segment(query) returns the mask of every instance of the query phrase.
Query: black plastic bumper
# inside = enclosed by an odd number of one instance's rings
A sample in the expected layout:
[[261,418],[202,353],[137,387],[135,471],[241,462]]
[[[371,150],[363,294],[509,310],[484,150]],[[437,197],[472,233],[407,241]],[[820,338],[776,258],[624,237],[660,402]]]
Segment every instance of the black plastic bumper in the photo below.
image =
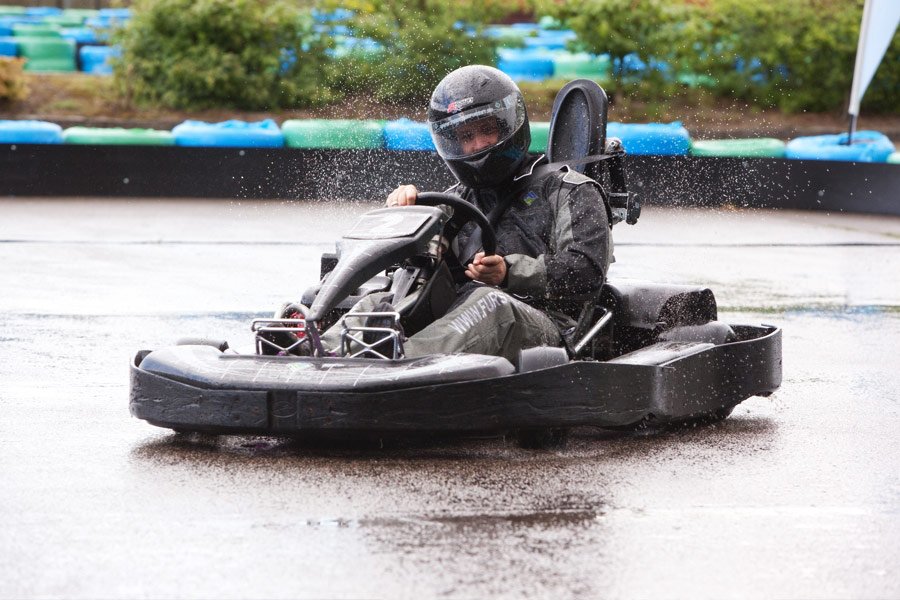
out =
[[260,434],[294,436],[309,433],[323,434],[441,432],[470,433],[522,428],[590,426],[624,427],[649,418],[664,423],[725,414],[749,396],[770,394],[780,386],[782,375],[781,330],[775,327],[734,326],[743,333],[743,341],[720,345],[661,365],[619,364],[600,362],[575,362],[547,369],[495,378],[384,391],[340,391],[316,392],[281,389],[259,390],[200,387],[145,371],[139,365],[148,352],[139,352],[131,366],[130,410],[133,415],[155,425],[179,430],[226,434]]

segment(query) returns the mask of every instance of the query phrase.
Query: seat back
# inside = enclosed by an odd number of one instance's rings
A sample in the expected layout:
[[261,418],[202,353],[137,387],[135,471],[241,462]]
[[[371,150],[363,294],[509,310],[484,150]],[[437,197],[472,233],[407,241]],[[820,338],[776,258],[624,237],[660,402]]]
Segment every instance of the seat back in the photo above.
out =
[[[576,163],[585,157],[603,154],[605,150],[608,107],[608,100],[605,92],[596,82],[585,79],[579,79],[570,82],[560,90],[554,101],[549,131],[547,155],[550,163],[565,162]],[[571,168],[601,182],[601,163],[596,162],[587,164],[575,164]]]

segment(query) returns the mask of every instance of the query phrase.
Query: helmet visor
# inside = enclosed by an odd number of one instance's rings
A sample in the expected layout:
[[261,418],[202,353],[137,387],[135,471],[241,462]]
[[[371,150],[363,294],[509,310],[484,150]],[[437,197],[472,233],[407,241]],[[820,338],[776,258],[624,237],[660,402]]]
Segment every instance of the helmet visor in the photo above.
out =
[[431,123],[431,133],[438,153],[442,158],[449,159],[464,158],[503,143],[513,135],[524,122],[525,118],[524,102],[520,94],[514,92],[500,100],[457,113]]

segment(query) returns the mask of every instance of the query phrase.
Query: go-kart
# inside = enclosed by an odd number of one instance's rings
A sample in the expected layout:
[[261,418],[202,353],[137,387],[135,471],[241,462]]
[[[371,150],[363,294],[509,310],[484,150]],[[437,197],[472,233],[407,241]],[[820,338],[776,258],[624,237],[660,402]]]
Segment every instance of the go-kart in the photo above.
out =
[[[253,349],[239,353],[222,341],[184,340],[171,347],[138,352],[131,365],[130,411],[134,416],[170,430],[226,434],[346,436],[515,431],[524,445],[544,445],[574,426],[624,428],[651,422],[664,423],[725,418],[737,404],[754,395],[769,395],[781,384],[781,330],[774,326],[719,323],[714,294],[704,287],[609,280],[559,347],[525,348],[514,362],[499,356],[458,354],[405,357],[403,341],[446,312],[455,294],[445,255],[455,233],[472,220],[480,230],[485,253],[494,254],[497,239],[490,223],[478,209],[454,195],[423,192],[414,206],[367,211],[343,238],[338,253],[322,256],[322,281],[307,290],[292,312],[252,321]],[[550,154],[588,170],[604,168],[594,179],[605,182],[607,197],[623,221],[635,222],[639,209],[625,188],[621,147],[598,136],[582,136],[585,146],[573,149],[573,135],[553,135],[577,125],[579,115],[605,132],[605,97],[594,83],[573,82],[559,93],[551,127]],[[350,312],[359,299],[373,292],[389,292],[396,310],[388,312]],[[323,345],[321,332],[337,323],[341,340],[337,348]]]

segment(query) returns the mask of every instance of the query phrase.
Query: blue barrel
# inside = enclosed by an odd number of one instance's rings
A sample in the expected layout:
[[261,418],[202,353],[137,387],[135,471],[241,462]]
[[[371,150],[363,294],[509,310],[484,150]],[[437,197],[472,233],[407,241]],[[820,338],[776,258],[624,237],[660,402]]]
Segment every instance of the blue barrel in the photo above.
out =
[[527,37],[523,40],[526,48],[531,49],[558,50],[564,50],[568,42],[577,38],[576,34],[570,30],[541,30],[537,36]]
[[431,135],[429,124],[421,122],[416,122],[402,117],[402,119],[386,122],[384,128],[385,149],[394,150],[436,151]]
[[5,144],[59,144],[63,143],[62,129],[58,124],[42,121],[20,120],[0,120],[0,143]]
[[99,75],[108,75],[113,73],[112,59],[121,56],[120,48],[107,46],[95,45],[84,45],[79,50],[79,56],[81,68],[83,72]]
[[171,129],[177,146],[213,147],[282,147],[284,143],[283,134],[273,119],[267,119],[259,122],[248,122],[237,120],[233,120],[217,123],[210,123],[199,121],[187,120]]
[[689,154],[691,143],[690,135],[680,122],[675,122],[668,124],[659,123],[637,124],[626,124],[610,122],[607,129],[607,136],[620,138],[627,153],[638,155],[676,155],[685,156]]
[[62,9],[57,7],[41,6],[37,7],[27,7],[24,13],[29,16],[38,17],[62,15]]
[[61,28],[60,31],[61,37],[74,41],[77,44],[98,44],[98,38],[95,30],[85,27],[80,27],[78,28]]
[[18,24],[41,24],[43,21],[43,17],[33,16],[28,16],[23,14],[21,15],[8,15],[0,17],[0,23],[5,27],[11,28]]
[[312,12],[312,15],[315,21],[322,23],[327,23],[346,20],[352,18],[354,15],[354,11],[343,8],[337,8],[330,11],[314,8]]
[[800,137],[790,141],[786,147],[785,158],[796,159],[871,162],[885,162],[895,150],[894,146],[884,134],[874,131],[859,131],[854,134],[852,145],[846,145],[848,134],[840,134]]
[[14,57],[18,55],[18,44],[14,37],[5,37],[0,37],[0,56],[10,57]]
[[131,10],[128,8],[104,8],[97,11],[97,16],[101,18],[124,21],[131,18]]
[[552,78],[554,71],[554,63],[552,57],[542,52],[514,49],[506,49],[498,52],[497,68],[505,73],[515,81],[541,81]]
[[540,30],[540,26],[538,23],[530,22],[521,22],[517,23],[514,23],[510,25],[511,28],[528,34],[536,33]]

